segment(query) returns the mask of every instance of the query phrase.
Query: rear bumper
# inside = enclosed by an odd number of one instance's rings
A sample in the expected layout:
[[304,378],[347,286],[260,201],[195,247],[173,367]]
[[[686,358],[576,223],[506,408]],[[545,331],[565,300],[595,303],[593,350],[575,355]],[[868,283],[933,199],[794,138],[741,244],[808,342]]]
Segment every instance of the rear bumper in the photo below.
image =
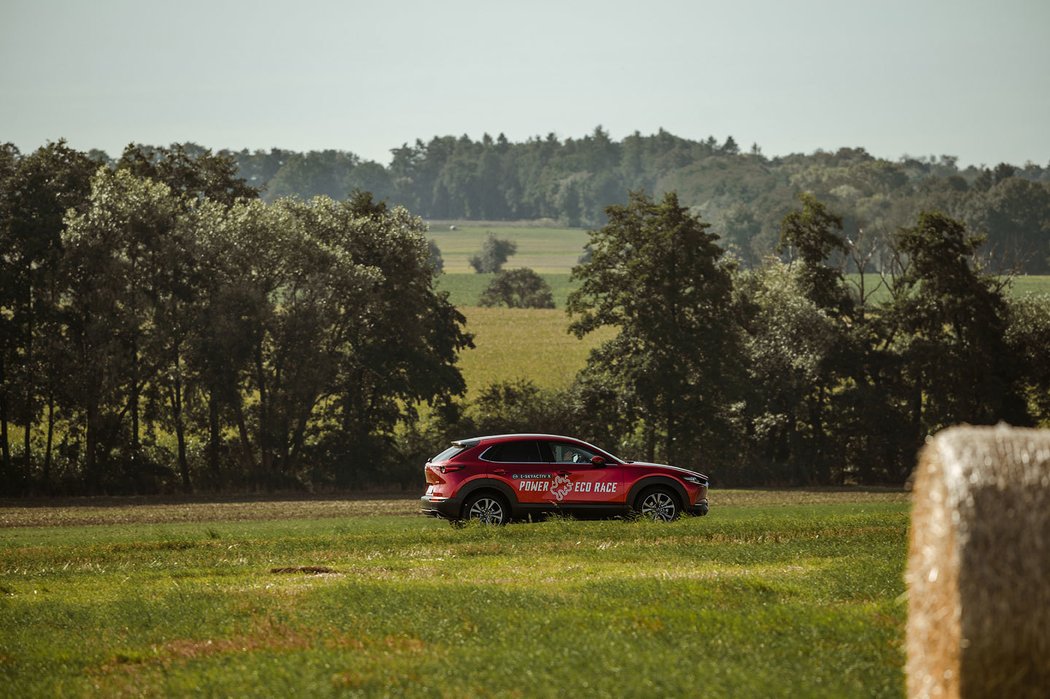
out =
[[432,497],[428,495],[424,495],[421,499],[421,513],[427,516],[444,518],[445,519],[458,519],[461,511],[462,503],[461,498],[456,498]]

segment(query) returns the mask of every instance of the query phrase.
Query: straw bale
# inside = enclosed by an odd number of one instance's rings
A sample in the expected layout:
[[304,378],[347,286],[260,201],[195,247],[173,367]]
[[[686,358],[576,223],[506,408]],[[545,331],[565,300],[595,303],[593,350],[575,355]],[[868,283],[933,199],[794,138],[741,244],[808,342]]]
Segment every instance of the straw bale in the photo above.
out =
[[909,697],[1046,697],[1050,691],[1050,431],[996,427],[955,427],[937,434],[924,448],[915,480],[908,566],[907,685]]

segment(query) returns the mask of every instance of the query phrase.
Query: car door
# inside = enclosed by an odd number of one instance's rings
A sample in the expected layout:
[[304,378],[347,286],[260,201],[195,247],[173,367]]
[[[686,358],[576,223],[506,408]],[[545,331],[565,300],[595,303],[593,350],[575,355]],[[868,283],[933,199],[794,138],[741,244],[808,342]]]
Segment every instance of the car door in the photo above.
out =
[[493,445],[482,454],[481,459],[488,462],[487,470],[492,475],[508,485],[514,492],[519,502],[525,504],[541,504],[551,502],[550,490],[554,476],[552,464],[541,452],[539,443],[533,439],[503,442]]
[[[624,498],[621,471],[618,464],[608,461],[605,456],[576,443],[551,440],[540,443],[545,454],[551,461],[553,474],[550,497],[561,504],[605,504],[623,502]],[[601,456],[604,463],[598,466],[591,460],[596,456]]]

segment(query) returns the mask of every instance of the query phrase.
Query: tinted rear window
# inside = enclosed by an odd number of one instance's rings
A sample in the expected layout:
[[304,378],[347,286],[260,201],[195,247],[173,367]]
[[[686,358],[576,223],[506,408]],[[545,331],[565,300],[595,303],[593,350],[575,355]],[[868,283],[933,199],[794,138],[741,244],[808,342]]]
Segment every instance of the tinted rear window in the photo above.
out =
[[430,459],[431,464],[449,460],[465,450],[465,447],[453,445]]
[[489,461],[511,463],[533,463],[546,461],[541,457],[538,445],[535,441],[518,441],[498,444],[491,447],[483,454],[483,458]]

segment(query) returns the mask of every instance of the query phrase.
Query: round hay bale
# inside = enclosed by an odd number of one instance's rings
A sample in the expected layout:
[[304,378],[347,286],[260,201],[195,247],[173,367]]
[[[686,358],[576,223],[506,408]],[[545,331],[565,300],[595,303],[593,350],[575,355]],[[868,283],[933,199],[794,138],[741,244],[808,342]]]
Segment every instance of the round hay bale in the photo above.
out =
[[910,697],[1045,697],[1050,689],[1050,431],[999,427],[989,428],[959,427],[945,430],[929,441],[922,453],[915,481],[908,565],[907,688]]

